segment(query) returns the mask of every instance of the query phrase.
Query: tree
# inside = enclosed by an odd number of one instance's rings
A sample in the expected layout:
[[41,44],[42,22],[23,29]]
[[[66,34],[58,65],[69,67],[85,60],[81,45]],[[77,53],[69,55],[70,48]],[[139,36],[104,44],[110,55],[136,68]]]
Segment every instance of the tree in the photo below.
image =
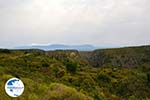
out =
[[77,64],[72,62],[65,62],[65,64],[67,71],[71,73],[75,73],[77,68]]

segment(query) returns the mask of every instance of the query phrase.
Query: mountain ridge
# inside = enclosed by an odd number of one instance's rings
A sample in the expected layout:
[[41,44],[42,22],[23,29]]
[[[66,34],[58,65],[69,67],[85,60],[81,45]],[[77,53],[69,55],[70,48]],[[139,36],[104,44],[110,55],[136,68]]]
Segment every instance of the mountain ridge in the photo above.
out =
[[38,52],[38,53],[46,55],[52,57],[57,57],[58,59],[62,59],[62,60],[67,58],[72,54],[78,56],[79,60],[80,59],[86,60],[87,63],[94,67],[98,67],[110,65],[109,66],[132,67],[134,67],[138,66],[144,61],[146,61],[143,59],[150,59],[148,56],[150,56],[150,54],[148,53],[150,50],[150,45],[145,45],[143,46],[126,47],[120,48],[116,48],[100,49],[96,49],[92,51],[81,51],[73,49],[63,50],[60,49],[56,50],[50,50],[46,51],[38,49],[31,49],[25,50],[27,49],[22,49],[22,50],[34,53],[34,52]]
[[71,50],[86,51],[92,51],[96,49],[100,49],[113,48],[117,48],[121,46],[97,46],[89,44],[74,45],[60,44],[51,44],[49,45],[38,45],[24,46],[20,46],[12,48],[14,49],[40,49],[48,51],[49,50]]

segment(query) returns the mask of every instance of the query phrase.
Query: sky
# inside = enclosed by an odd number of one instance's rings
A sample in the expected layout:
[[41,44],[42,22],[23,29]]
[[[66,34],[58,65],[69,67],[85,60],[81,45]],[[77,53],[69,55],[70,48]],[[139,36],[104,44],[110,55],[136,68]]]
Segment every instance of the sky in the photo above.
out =
[[90,44],[98,46],[122,46],[141,45],[145,45],[150,44],[150,0],[0,0],[0,48],[11,48],[19,46],[35,45],[58,44],[78,45],[81,44]]

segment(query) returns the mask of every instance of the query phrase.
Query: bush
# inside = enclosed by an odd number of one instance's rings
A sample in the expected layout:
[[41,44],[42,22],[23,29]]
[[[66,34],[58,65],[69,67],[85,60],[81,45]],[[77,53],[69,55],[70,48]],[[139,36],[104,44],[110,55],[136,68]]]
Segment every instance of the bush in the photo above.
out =
[[105,74],[102,74],[102,73],[98,75],[98,80],[99,80],[109,83],[111,80],[109,76]]
[[77,64],[75,63],[70,62],[66,62],[65,64],[67,71],[71,73],[75,73],[77,69]]
[[86,96],[82,93],[77,91],[76,89],[69,87],[66,86],[62,84],[56,83],[52,83],[50,86],[50,87],[47,93],[45,93],[45,94],[42,98],[42,100],[93,100],[91,97],[87,96]]

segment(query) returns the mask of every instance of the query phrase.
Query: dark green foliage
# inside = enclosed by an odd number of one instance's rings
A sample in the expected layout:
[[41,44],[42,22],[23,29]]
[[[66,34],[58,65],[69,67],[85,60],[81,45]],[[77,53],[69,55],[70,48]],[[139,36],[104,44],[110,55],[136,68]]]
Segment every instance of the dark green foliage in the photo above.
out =
[[71,73],[75,73],[77,69],[77,64],[72,62],[67,62],[63,63],[65,64],[67,71]]
[[147,79],[147,84],[149,88],[150,86],[150,73],[149,71],[146,75]]
[[49,67],[49,63],[45,61],[43,61],[42,64],[43,67]]
[[96,93],[94,96],[95,100],[103,100],[101,96],[100,95]]
[[12,52],[11,51],[7,49],[0,49],[0,53],[4,53],[8,54]]
[[108,75],[104,74],[100,73],[102,74],[99,74],[97,79],[101,81],[109,83],[110,81],[111,83],[111,80]]

